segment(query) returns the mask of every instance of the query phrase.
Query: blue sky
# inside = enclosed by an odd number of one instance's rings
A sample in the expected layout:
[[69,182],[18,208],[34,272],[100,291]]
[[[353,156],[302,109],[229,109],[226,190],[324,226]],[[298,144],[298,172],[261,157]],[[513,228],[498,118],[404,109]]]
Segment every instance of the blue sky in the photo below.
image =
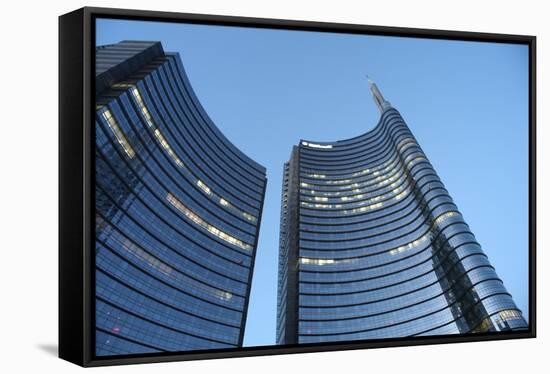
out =
[[275,344],[275,330],[278,240],[282,170],[292,148],[301,138],[320,141],[332,141],[356,136],[372,129],[378,120],[379,114],[369,92],[365,73],[375,81],[388,101],[400,111],[510,293],[527,318],[528,310],[528,47],[521,45],[451,41],[309,32],[114,20],[98,20],[96,40],[98,45],[118,42],[125,39],[161,41],[165,51],[179,52],[192,85],[206,111],[221,130],[236,146],[268,169],[268,182],[244,343],[248,346]]

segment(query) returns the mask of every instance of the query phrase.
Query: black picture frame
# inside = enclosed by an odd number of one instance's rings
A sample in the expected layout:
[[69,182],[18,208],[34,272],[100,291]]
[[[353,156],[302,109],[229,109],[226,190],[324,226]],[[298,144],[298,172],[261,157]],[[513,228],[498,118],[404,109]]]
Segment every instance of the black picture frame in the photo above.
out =
[[[451,31],[288,20],[135,10],[85,7],[59,17],[59,357],[81,366],[97,366],[235,357],[343,350],[512,339],[536,337],[536,46],[536,36]],[[529,330],[517,332],[481,333],[473,335],[454,335],[408,338],[399,338],[333,343],[248,347],[243,348],[107,357],[94,357],[94,286],[94,253],[93,230],[94,204],[93,197],[94,175],[94,80],[95,22],[97,18],[156,21],[278,29],[439,39],[523,44],[529,47],[529,281]]]

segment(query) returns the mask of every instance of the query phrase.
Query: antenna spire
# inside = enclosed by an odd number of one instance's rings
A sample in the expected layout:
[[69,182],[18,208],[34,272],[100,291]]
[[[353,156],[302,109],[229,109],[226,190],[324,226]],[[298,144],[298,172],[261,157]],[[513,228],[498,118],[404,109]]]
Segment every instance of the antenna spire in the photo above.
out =
[[366,76],[367,80],[374,100],[380,112],[381,113],[382,113],[387,109],[391,107],[391,104],[386,100],[385,99],[380,91],[377,86],[367,74]]

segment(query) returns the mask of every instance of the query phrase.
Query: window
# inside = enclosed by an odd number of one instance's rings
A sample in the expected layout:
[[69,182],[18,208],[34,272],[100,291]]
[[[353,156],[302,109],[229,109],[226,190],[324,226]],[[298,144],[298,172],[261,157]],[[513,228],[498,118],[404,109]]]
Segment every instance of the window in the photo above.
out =
[[154,122],[153,124],[152,118],[141,96],[139,91],[136,87],[132,87],[131,91],[139,108],[149,127],[154,127]]
[[181,161],[172,148],[168,142],[162,134],[158,128],[154,130],[154,132],[155,136],[161,145],[166,151],[168,154],[178,166],[183,168],[184,166],[183,162]]
[[228,234],[207,222],[186,206],[178,199],[169,192],[167,195],[167,200],[177,209],[181,212],[189,219],[199,226],[205,229],[212,234],[225,241],[233,245],[243,249],[250,250],[252,249],[252,245],[244,242]]
[[109,109],[106,109],[102,114],[102,115],[118,142],[121,146],[126,154],[129,158],[133,158],[135,156],[135,152],[129,143],[124,133],[118,124],[116,120]]

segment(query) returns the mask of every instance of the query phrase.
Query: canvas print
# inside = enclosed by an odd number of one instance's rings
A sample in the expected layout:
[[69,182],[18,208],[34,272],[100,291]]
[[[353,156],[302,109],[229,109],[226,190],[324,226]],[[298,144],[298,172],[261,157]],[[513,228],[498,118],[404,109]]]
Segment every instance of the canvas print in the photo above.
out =
[[105,357],[265,346],[299,345],[424,336],[449,336],[526,330],[529,326],[528,251],[528,200],[529,54],[527,45],[207,25],[100,18],[96,20],[95,73],[95,195],[94,356]]

